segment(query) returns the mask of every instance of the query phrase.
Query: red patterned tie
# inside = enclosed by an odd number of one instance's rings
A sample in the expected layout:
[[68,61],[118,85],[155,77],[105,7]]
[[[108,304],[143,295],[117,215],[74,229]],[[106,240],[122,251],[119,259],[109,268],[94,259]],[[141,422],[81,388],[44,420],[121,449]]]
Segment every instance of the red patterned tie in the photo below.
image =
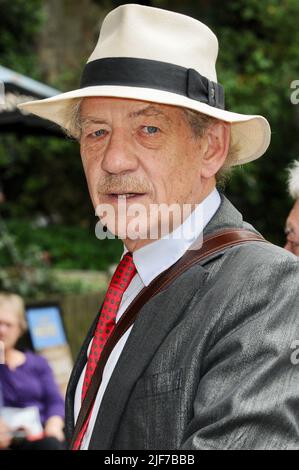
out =
[[[82,390],[82,402],[84,399],[86,394],[96,367],[105,344],[115,326],[117,313],[123,294],[130,283],[136,272],[136,268],[133,261],[131,252],[127,252],[122,259],[117,267],[115,272],[110,282],[104,301],[101,312],[96,328],[87,364]],[[77,450],[80,448],[82,440],[87,429],[91,414],[91,412],[82,427],[74,445],[72,450]]]

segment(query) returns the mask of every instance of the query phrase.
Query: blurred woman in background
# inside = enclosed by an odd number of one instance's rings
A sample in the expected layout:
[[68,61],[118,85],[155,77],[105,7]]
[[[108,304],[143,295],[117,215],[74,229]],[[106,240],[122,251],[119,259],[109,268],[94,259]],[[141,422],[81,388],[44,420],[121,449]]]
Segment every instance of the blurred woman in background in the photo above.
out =
[[[16,344],[27,328],[24,303],[20,296],[7,293],[0,293],[0,340],[4,349],[4,364],[0,364],[0,378],[4,407],[23,408],[35,406],[38,410],[43,431],[43,436],[35,442],[36,448],[62,449],[64,440],[64,401],[54,380],[53,374],[46,359],[30,351],[23,352],[16,349]],[[24,446],[28,444],[25,439]]]

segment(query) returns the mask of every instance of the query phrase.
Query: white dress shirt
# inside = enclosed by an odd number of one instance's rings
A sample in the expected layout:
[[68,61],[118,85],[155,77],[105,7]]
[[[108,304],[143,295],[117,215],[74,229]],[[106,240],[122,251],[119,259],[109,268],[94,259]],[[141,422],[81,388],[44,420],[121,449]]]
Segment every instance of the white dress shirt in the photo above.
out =
[[[181,258],[191,245],[200,235],[219,207],[221,200],[217,189],[215,189],[199,204],[198,204],[190,216],[186,218],[182,225],[173,231],[170,238],[166,236],[152,242],[139,249],[133,253],[133,259],[137,271],[123,295],[116,319],[116,323],[135,297],[144,287],[149,285],[151,281]],[[111,376],[127,340],[133,327],[132,325],[119,340],[112,351],[108,359],[103,372],[102,381],[97,394],[89,423],[81,444],[81,450],[87,450],[103,396]],[[76,388],[74,406],[75,423],[80,410],[82,389],[86,366],[85,366],[82,372]],[[91,347],[91,340],[87,354],[88,355]],[[124,254],[128,251],[124,246]]]

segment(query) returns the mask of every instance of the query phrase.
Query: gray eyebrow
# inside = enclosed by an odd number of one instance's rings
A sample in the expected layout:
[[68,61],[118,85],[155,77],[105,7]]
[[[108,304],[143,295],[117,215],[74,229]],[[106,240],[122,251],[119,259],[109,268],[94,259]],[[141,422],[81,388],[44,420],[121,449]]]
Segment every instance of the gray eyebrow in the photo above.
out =
[[[130,112],[128,115],[128,118],[135,118],[141,116],[156,116],[160,115],[162,116],[168,121],[170,120],[168,116],[161,110],[155,106],[154,105],[150,105],[137,111]],[[105,119],[94,116],[87,116],[85,117],[80,117],[79,119],[79,123],[81,128],[86,124],[91,123],[100,124],[104,124],[109,125],[109,124]]]
[[81,126],[88,123],[105,124],[109,125],[107,124],[109,123],[105,120],[104,119],[90,116],[88,116],[79,119],[80,123]]

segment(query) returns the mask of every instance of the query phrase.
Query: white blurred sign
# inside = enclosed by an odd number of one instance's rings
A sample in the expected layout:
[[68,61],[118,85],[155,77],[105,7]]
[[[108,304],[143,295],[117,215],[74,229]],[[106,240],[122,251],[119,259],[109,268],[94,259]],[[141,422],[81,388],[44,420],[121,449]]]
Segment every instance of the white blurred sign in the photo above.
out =
[[5,407],[1,408],[1,416],[6,423],[10,429],[14,431],[20,428],[25,428],[28,432],[30,436],[35,436],[39,435],[43,432],[43,428],[40,419],[39,411],[37,407],[33,406],[32,407],[20,408],[9,407]]

